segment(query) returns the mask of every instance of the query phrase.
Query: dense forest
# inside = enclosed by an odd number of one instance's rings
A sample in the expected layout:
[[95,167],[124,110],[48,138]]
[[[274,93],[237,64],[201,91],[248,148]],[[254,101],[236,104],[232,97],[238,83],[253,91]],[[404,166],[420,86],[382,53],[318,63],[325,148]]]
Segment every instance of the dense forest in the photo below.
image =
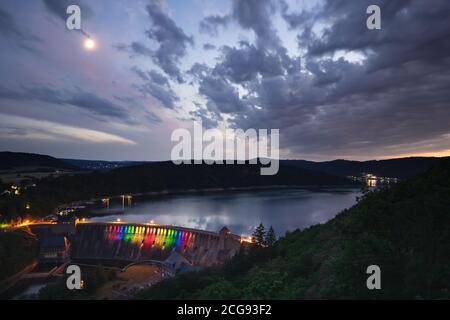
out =
[[[197,189],[245,187],[283,186],[306,185],[350,185],[354,183],[348,179],[312,170],[287,166],[281,166],[277,175],[269,176],[260,176],[260,165],[243,164],[239,165],[176,165],[171,162],[160,162],[134,166],[124,167],[108,171],[98,171],[74,174],[74,175],[51,176],[34,181],[37,186],[23,189],[20,195],[0,196],[0,211],[4,220],[14,218],[28,213],[37,216],[44,216],[53,212],[58,205],[78,200],[84,200],[114,195],[155,191],[176,191]],[[32,209],[28,212],[24,210],[26,204],[30,204]]]
[[0,281],[16,273],[24,268],[34,260],[37,254],[37,241],[28,236],[27,234],[19,232],[9,232],[7,233],[0,233]]
[[282,160],[281,164],[319,171],[341,176],[359,176],[363,173],[370,173],[378,176],[404,179],[413,177],[425,171],[432,166],[437,164],[442,158],[434,157],[407,157],[409,158],[404,158],[380,160],[358,161],[346,160],[337,160],[317,162],[302,160]]
[[[327,223],[288,233],[268,248],[258,247],[236,256],[223,266],[206,269],[197,273],[186,273],[164,281],[137,294],[136,298],[145,299],[332,299],[450,299],[450,160],[446,159],[420,176],[389,187],[367,192],[355,206],[338,214],[335,218]],[[369,265],[378,265],[381,269],[381,290],[368,290],[366,286],[367,275],[366,270]]]

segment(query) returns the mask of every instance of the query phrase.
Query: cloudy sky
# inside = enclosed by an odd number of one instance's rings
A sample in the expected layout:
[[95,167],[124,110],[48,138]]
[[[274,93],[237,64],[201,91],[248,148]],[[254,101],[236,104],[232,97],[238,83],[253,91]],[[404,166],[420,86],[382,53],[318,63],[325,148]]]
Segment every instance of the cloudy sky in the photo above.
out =
[[[61,157],[120,160],[162,160],[170,157],[172,131],[177,128],[191,128],[194,120],[202,120],[204,126],[222,128],[279,128],[282,157],[321,160],[340,158],[365,159],[420,155],[450,155],[450,1],[366,0],[291,1],[267,0],[140,0],[136,1],[86,0],[1,0],[0,8],[0,150],[35,152]],[[67,30],[65,9],[70,3],[81,6],[83,32]],[[372,3],[381,7],[382,30],[368,30],[366,9]],[[83,46],[87,35],[96,41],[95,50],[88,50]]]

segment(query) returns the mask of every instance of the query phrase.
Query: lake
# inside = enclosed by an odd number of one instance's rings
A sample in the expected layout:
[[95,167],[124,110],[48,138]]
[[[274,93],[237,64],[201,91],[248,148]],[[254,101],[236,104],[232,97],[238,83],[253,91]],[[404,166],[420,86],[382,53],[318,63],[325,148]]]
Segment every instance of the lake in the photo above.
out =
[[134,198],[131,207],[127,207],[127,202],[123,213],[121,200],[111,201],[109,209],[104,208],[93,211],[103,216],[92,217],[89,221],[114,221],[119,218],[123,221],[146,223],[153,219],[155,223],[180,226],[213,231],[218,231],[224,226],[229,227],[234,234],[243,235],[251,234],[256,226],[261,222],[267,227],[273,226],[277,235],[282,235],[289,230],[301,229],[316,224],[325,222],[331,219],[338,213],[356,203],[356,197],[361,194],[359,189],[339,188],[315,188],[313,189],[287,189],[201,193],[165,196],[154,198]]

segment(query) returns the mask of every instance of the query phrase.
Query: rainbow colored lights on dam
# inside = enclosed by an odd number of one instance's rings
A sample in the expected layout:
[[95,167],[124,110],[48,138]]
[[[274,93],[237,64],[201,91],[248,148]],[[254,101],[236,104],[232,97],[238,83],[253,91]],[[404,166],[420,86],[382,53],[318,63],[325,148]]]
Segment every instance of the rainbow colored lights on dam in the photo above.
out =
[[243,244],[240,237],[230,233],[227,228],[223,228],[218,232],[214,232],[183,227],[150,223],[145,224],[116,221],[117,222],[88,222],[84,220],[76,222],[75,239],[72,250],[72,259],[96,259],[126,261],[142,261],[146,260],[159,261],[166,261],[172,254],[177,253],[172,259],[178,260],[182,259],[186,263],[198,266],[207,266],[224,263],[228,259],[238,252]]
[[107,240],[117,241],[117,240],[132,244],[141,246],[141,250],[154,248],[167,249],[174,247],[181,247],[186,248],[195,238],[195,233],[193,232],[180,230],[159,226],[143,226],[120,224],[113,225],[105,226],[105,235]]

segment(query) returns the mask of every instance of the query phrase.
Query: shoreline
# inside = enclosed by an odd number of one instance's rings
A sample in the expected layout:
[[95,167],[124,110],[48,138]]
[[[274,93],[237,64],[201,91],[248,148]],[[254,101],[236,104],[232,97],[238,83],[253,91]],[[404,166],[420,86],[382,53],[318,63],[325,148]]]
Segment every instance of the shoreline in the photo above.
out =
[[213,193],[249,191],[281,190],[298,189],[322,189],[333,188],[352,189],[361,188],[361,184],[330,185],[275,185],[259,186],[237,187],[229,187],[211,188],[197,189],[175,190],[167,190],[143,192],[131,193],[126,193],[119,195],[106,196],[99,198],[90,198],[92,199],[74,201],[67,204],[62,204],[57,207],[67,207],[86,204],[93,204],[101,201],[104,199],[119,199],[123,196],[139,197],[148,196],[153,196],[157,197],[161,196],[174,195],[197,194],[206,193]]
[[[327,189],[336,189],[351,190],[360,189],[361,185],[349,185],[279,185],[257,186],[240,187],[220,188],[191,189],[183,190],[170,190],[156,191],[126,194],[132,198],[143,199],[162,199],[174,196],[212,194],[229,193],[250,192],[254,192],[288,190],[296,190],[323,191]],[[83,201],[76,201],[66,205],[67,207],[74,206],[86,206],[85,210],[89,218],[107,216],[113,214],[124,214],[126,211],[121,211],[113,213],[100,213],[91,211],[101,208],[102,204],[102,199],[117,200],[121,200],[122,195],[116,195],[103,198],[96,198]]]

